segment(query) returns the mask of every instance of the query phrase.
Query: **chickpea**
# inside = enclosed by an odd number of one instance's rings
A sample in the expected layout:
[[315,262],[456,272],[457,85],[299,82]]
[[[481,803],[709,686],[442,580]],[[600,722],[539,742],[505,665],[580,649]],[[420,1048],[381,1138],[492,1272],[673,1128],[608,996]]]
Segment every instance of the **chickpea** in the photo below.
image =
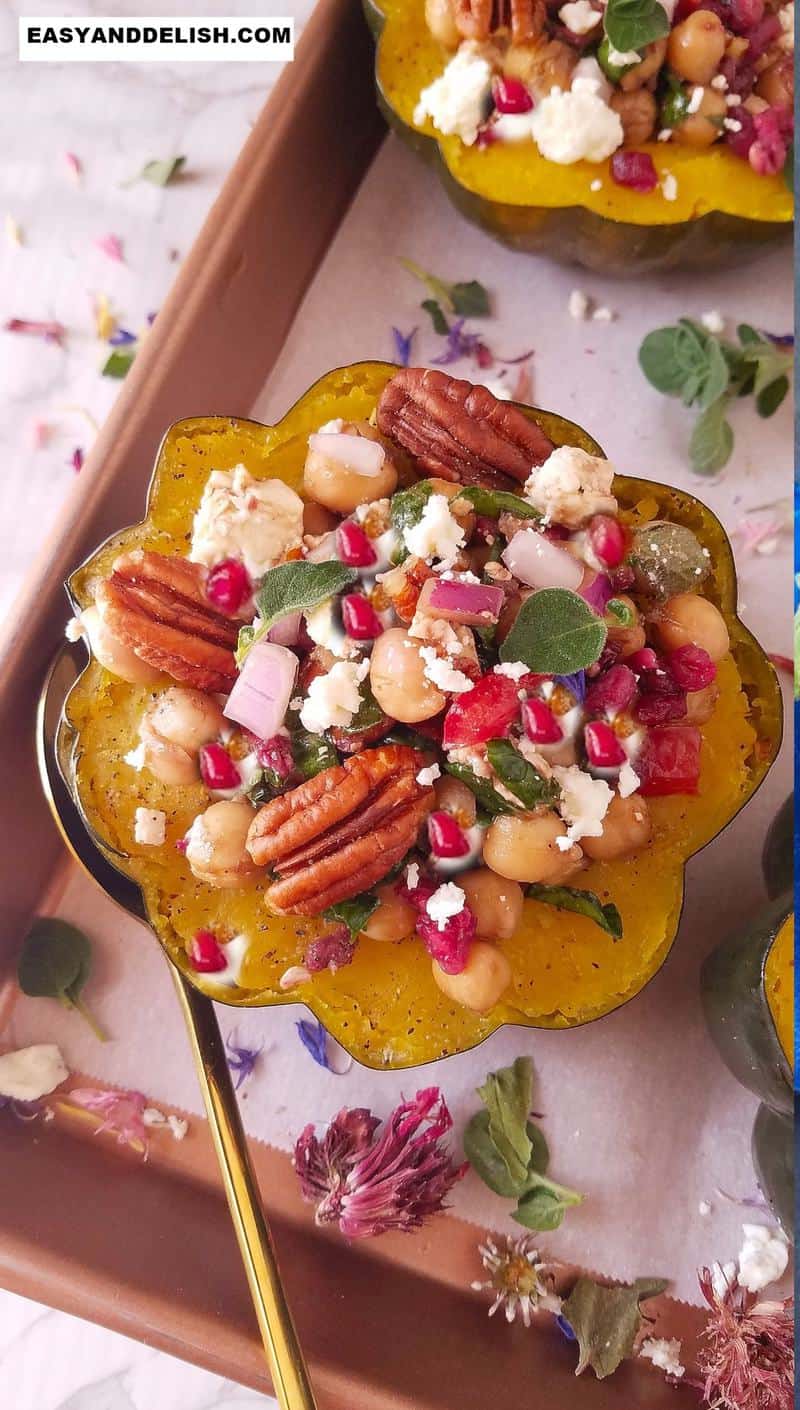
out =
[[696,85],[707,85],[716,73],[726,48],[727,34],[720,18],[711,10],[697,9],[671,31],[667,44],[667,63],[682,78]]
[[705,147],[713,144],[722,134],[719,120],[727,115],[727,106],[724,94],[707,87],[696,112],[689,115],[673,129],[673,139],[680,144],[695,147]]
[[[350,514],[361,504],[392,495],[397,485],[397,470],[389,454],[385,453],[384,460],[377,474],[364,474],[328,453],[309,449],[304,466],[304,490],[307,496],[337,514]],[[355,435],[383,444],[379,433],[366,421],[344,423],[342,430],[344,434]]]
[[403,628],[390,628],[379,636],[375,642],[370,661],[370,683],[374,697],[383,711],[394,719],[404,723],[415,723],[432,717],[440,712],[446,704],[446,696],[424,675],[424,663],[417,644]]
[[603,821],[603,834],[599,837],[584,837],[581,843],[582,849],[592,861],[610,861],[629,856],[647,844],[651,838],[652,826],[646,802],[641,796],[634,794],[624,798],[615,793]]
[[315,537],[320,537],[330,532],[336,528],[339,522],[338,516],[334,514],[323,506],[312,500],[306,500],[303,507],[303,535],[311,535]]
[[549,40],[543,36],[538,40],[510,45],[503,61],[503,72],[506,77],[517,78],[530,88],[536,98],[546,97],[554,86],[566,91],[571,86],[573,70],[578,60],[577,51],[557,39]]
[[474,825],[477,813],[476,797],[463,782],[449,775],[444,775],[434,782],[437,809],[452,814],[462,828],[466,829]]
[[610,106],[619,116],[622,123],[625,144],[636,146],[649,141],[655,129],[657,117],[657,104],[654,96],[646,87],[631,92],[617,91],[611,97]]
[[772,106],[792,108],[794,92],[793,77],[793,62],[790,56],[786,55],[769,64],[761,73],[755,85],[755,93]]
[[436,961],[431,962],[434,981],[442,992],[457,1003],[477,1013],[485,1013],[495,1005],[509,986],[512,978],[511,967],[506,957],[494,946],[477,939],[472,944],[465,968],[459,974],[450,974],[443,970]]
[[667,48],[667,39],[659,39],[645,47],[643,57],[640,63],[625,71],[620,77],[619,84],[623,91],[630,92],[640,89],[656,78],[663,64]]
[[556,838],[566,836],[566,827],[554,814],[550,812],[531,817],[501,816],[495,819],[486,831],[483,853],[484,862],[501,876],[511,880],[552,884],[559,884],[579,870],[583,859],[581,848],[573,844],[564,852],[556,845]]
[[415,932],[416,912],[413,906],[398,893],[394,884],[390,883],[377,888],[375,892],[379,902],[378,906],[373,912],[364,928],[364,934],[374,940],[384,942],[396,942],[407,938]]
[[521,920],[523,905],[523,892],[518,883],[500,876],[487,867],[481,867],[475,870],[463,873],[456,878],[456,883],[465,893],[468,906],[475,916],[477,923],[477,937],[492,940],[511,939]]
[[621,626],[607,619],[608,625],[608,643],[616,647],[621,658],[627,657],[642,649],[646,642],[645,630],[641,622],[636,604],[629,596],[622,594],[616,594],[617,600],[625,605],[633,615],[633,620],[629,626]]
[[197,756],[200,748],[218,737],[224,725],[223,711],[217,701],[199,690],[175,686],[164,691],[149,706],[140,723],[139,734],[144,746],[144,763],[157,778],[169,785],[181,785],[196,781],[200,777]]
[[113,634],[103,620],[97,608],[92,606],[81,613],[81,620],[86,630],[92,652],[98,662],[111,674],[130,683],[148,686],[160,683],[164,678],[162,673],[139,658],[132,650]]
[[259,872],[246,847],[247,835],[254,816],[252,807],[243,800],[227,800],[214,803],[194,820],[187,839],[186,857],[194,876],[210,885],[222,889],[238,889]]
[[704,649],[715,663],[720,662],[730,649],[729,632],[723,616],[709,600],[691,593],[681,593],[669,599],[664,605],[654,624],[654,629],[660,645],[667,650],[674,650],[689,643]]
[[444,47],[448,49],[457,49],[462,37],[455,22],[451,0],[425,0],[425,18],[428,28],[435,39]]
[[697,725],[706,723],[713,715],[720,692],[715,682],[701,690],[688,693],[686,699],[687,707],[686,722]]

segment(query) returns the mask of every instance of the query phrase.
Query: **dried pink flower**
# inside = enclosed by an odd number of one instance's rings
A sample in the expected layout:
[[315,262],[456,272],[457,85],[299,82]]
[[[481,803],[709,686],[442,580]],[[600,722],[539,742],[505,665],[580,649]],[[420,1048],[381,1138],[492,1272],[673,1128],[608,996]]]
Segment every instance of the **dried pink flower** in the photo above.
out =
[[80,182],[83,172],[83,168],[80,160],[77,155],[68,151],[65,155],[65,162],[71,175],[76,182]]
[[409,1231],[420,1226],[426,1218],[444,1208],[447,1194],[468,1169],[467,1164],[456,1166],[441,1139],[452,1127],[452,1117],[437,1086],[418,1091],[413,1100],[401,1103],[384,1124],[380,1135],[375,1134],[382,1122],[367,1109],[342,1109],[319,1140],[312,1125],[306,1126],[295,1145],[294,1160],[304,1198],[316,1204],[316,1223],[334,1222],[348,1238],[370,1237],[391,1230]]
[[703,1335],[705,1344],[697,1361],[704,1379],[703,1396],[712,1410],[790,1410],[794,1403],[794,1349],[793,1300],[759,1301],[758,1296],[742,1289],[734,1277],[722,1295],[714,1291],[711,1269],[703,1268],[699,1275],[700,1288],[711,1310]]
[[118,1144],[127,1145],[139,1150],[146,1158],[148,1145],[148,1139],[144,1116],[148,1103],[144,1095],[138,1091],[76,1088],[65,1094],[66,1101],[87,1111],[100,1115],[104,1118],[94,1134],[110,1131],[116,1134]]
[[9,318],[4,325],[5,332],[18,333],[41,337],[46,341],[61,345],[67,330],[63,324],[56,320],[33,320],[21,318]]
[[109,233],[96,239],[94,243],[99,250],[116,262],[124,262],[124,256],[122,243],[119,237],[114,234]]

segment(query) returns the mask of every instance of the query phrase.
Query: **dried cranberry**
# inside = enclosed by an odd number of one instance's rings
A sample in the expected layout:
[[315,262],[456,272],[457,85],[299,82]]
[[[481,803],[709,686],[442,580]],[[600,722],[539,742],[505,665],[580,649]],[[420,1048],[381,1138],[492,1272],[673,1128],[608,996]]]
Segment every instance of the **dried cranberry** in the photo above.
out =
[[237,789],[241,783],[240,774],[232,758],[221,744],[210,743],[201,747],[199,754],[199,766],[203,783],[212,791],[226,791]]
[[584,727],[584,740],[587,758],[592,766],[599,769],[607,769],[619,767],[625,762],[626,756],[618,738],[609,724],[603,721],[593,721]]
[[759,175],[775,175],[783,170],[786,160],[789,143],[791,139],[792,121],[790,110],[777,107],[773,107],[755,115],[755,139],[749,150],[748,159],[751,166]]
[[470,946],[475,936],[477,925],[473,912],[466,905],[457,914],[448,918],[440,928],[426,912],[418,917],[416,928],[425,945],[428,952],[446,973],[455,974],[462,972],[466,965]]
[[686,692],[674,687],[670,692],[642,696],[635,706],[634,713],[639,723],[647,725],[656,725],[684,719],[687,712]]
[[414,887],[409,887],[405,878],[397,884],[396,889],[399,895],[409,902],[418,912],[423,913],[428,901],[437,888],[437,883],[429,878],[422,876]]
[[558,743],[563,737],[563,731],[557,719],[547,704],[543,700],[532,698],[524,702],[522,708],[522,717],[525,734],[536,745]]
[[586,694],[585,705],[588,714],[615,714],[625,710],[629,707],[637,692],[637,680],[632,670],[626,664],[615,664],[593,681]]
[[368,599],[360,594],[354,593],[345,595],[342,600],[342,621],[346,633],[352,640],[373,640],[382,632],[382,626],[378,616]]
[[223,950],[213,933],[208,930],[198,930],[192,938],[189,944],[188,953],[189,962],[194,970],[199,973],[212,973],[224,970],[227,965],[227,959]]
[[669,653],[667,660],[669,669],[677,684],[686,691],[699,691],[712,684],[716,677],[716,665],[704,649],[691,644],[687,644]]
[[486,516],[476,516],[474,535],[476,539],[489,544],[496,542],[498,535],[498,525],[496,520]]
[[337,553],[341,561],[346,565],[352,567],[367,567],[377,563],[377,553],[366,533],[361,526],[353,521],[346,520],[338,528],[336,532]]
[[277,735],[266,740],[254,739],[254,748],[258,762],[262,768],[270,770],[283,779],[288,778],[294,770],[294,762],[289,739],[284,735]]
[[735,120],[740,124],[740,129],[736,131],[727,130],[725,136],[726,143],[741,160],[748,160],[750,151],[756,137],[755,121],[752,114],[742,107],[730,110],[736,114]]
[[675,794],[693,794],[697,792],[699,778],[702,737],[695,726],[666,726],[649,731],[637,760],[636,769],[640,779],[640,792],[646,796],[661,796]]
[[304,958],[305,967],[312,973],[328,969],[334,972],[352,961],[355,950],[355,943],[347,926],[342,924],[323,934],[308,945]]
[[748,33],[748,48],[745,56],[747,63],[752,65],[756,63],[781,35],[781,24],[776,14],[768,14]]
[[655,190],[658,185],[658,175],[650,154],[622,149],[614,153],[611,160],[611,175],[616,184],[641,193],[647,193]]
[[252,584],[248,572],[242,563],[234,559],[226,559],[217,564],[210,570],[206,582],[206,597],[220,611],[227,614],[237,612],[250,596],[252,591]]
[[520,114],[531,110],[534,106],[532,97],[525,86],[519,79],[499,77],[493,83],[492,94],[497,111],[503,114]]
[[510,723],[517,718],[520,707],[519,686],[509,677],[492,673],[481,678],[472,689],[460,695],[451,705],[444,719],[443,746],[445,750],[472,745],[502,736]]
[[625,533],[619,522],[610,515],[598,514],[593,517],[588,526],[588,539],[594,554],[606,568],[616,568],[621,564],[625,554]]

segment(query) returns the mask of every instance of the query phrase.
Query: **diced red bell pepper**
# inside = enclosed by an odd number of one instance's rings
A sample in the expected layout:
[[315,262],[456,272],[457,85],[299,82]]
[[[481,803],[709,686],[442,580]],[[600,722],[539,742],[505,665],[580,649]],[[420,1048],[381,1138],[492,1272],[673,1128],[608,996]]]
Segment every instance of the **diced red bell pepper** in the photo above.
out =
[[520,712],[519,684],[509,677],[492,673],[482,677],[471,690],[459,695],[451,705],[445,717],[442,743],[445,750],[469,746],[502,736]]
[[649,730],[635,766],[640,779],[640,791],[645,796],[659,796],[697,793],[700,773],[702,737],[699,729],[690,725],[662,725]]

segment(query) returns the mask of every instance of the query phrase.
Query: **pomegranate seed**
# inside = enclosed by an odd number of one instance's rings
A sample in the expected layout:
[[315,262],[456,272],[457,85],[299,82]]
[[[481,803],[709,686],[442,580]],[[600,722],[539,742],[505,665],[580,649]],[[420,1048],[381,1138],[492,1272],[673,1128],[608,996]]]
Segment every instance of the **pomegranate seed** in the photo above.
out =
[[674,679],[683,690],[690,691],[701,690],[712,684],[716,677],[716,665],[704,649],[688,643],[672,652],[667,657],[668,667]]
[[355,943],[347,926],[342,924],[327,932],[310,943],[307,948],[304,958],[305,967],[312,973],[328,969],[334,972],[352,961],[355,950]]
[[664,724],[685,718],[687,711],[686,693],[678,688],[674,687],[668,692],[645,695],[637,702],[634,713],[640,723],[648,725]]
[[615,714],[628,709],[637,691],[637,682],[634,673],[626,664],[614,664],[605,673],[595,679],[587,691],[585,702],[586,709],[591,714]]
[[435,811],[428,817],[428,834],[432,853],[438,858],[456,858],[467,855],[470,849],[468,840],[455,818],[450,813],[443,811]]
[[652,192],[658,185],[658,176],[651,156],[647,153],[619,149],[611,158],[611,175],[616,184],[641,193]]
[[175,843],[175,848],[182,854],[186,854],[188,847],[188,839],[184,837],[179,839]]
[[549,744],[556,743],[563,738],[563,732],[555,716],[544,700],[529,697],[522,705],[522,717],[524,729],[528,738],[535,744]]
[[257,739],[253,735],[254,747],[257,759],[261,767],[270,770],[283,779],[288,778],[294,770],[294,762],[289,739],[283,735],[276,735],[267,740]]
[[223,746],[217,743],[211,743],[201,747],[199,754],[199,764],[201,776],[205,786],[214,791],[226,791],[238,788],[241,782],[240,775],[233,760]]
[[190,942],[188,953],[190,963],[195,970],[200,973],[209,973],[218,972],[225,969],[227,965],[227,960],[223,950],[213,933],[207,930],[198,930]]
[[209,573],[206,582],[206,595],[209,601],[223,613],[235,613],[251,595],[252,585],[249,575],[243,564],[236,559],[226,559],[214,566]]
[[382,627],[379,617],[366,597],[353,593],[342,597],[342,619],[346,635],[354,640],[372,640],[381,634]]
[[609,515],[597,514],[590,522],[588,529],[589,541],[594,554],[606,568],[617,568],[621,563],[625,554],[625,536],[622,528],[618,521]]
[[626,755],[617,737],[609,724],[602,721],[595,721],[585,726],[584,739],[587,757],[592,766],[599,769],[609,769],[618,767],[625,762]]
[[336,534],[337,550],[340,560],[346,565],[352,567],[367,567],[377,562],[377,554],[369,538],[361,526],[351,520],[346,520],[339,527]]
[[446,973],[454,974],[462,972],[466,965],[469,949],[476,932],[477,925],[474,913],[466,905],[456,915],[449,917],[441,928],[425,912],[418,917],[416,928],[429,953]]
[[504,114],[520,114],[531,110],[534,106],[532,97],[523,83],[518,78],[496,78],[493,85],[493,98],[497,111]]
[[652,648],[644,647],[627,658],[627,664],[634,673],[638,674],[645,671],[655,670],[659,665],[659,659],[657,654]]

